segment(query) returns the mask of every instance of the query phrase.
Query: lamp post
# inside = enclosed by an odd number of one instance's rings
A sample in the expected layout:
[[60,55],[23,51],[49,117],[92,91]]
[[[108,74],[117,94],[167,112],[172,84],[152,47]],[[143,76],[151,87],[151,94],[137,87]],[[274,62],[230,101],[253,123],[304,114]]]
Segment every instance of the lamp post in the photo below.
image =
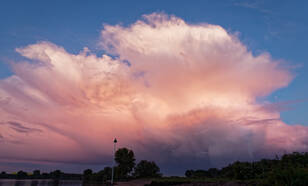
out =
[[113,185],[114,179],[114,169],[115,157],[116,147],[117,139],[115,138],[113,142],[114,143],[113,156],[112,170],[111,185]]

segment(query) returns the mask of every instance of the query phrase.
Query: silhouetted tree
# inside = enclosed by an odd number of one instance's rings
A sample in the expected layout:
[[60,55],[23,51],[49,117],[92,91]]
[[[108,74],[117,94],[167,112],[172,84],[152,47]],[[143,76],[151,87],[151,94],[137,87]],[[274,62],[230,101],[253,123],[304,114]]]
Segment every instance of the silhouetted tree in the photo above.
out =
[[59,170],[56,170],[50,173],[50,177],[53,179],[58,180],[60,179],[63,173]]
[[35,179],[39,179],[41,175],[40,172],[40,170],[34,170],[33,173],[33,178]]
[[83,181],[89,181],[91,178],[93,171],[91,169],[87,169],[83,171]]
[[90,175],[94,172],[90,169],[87,169],[83,171],[83,175]]
[[269,173],[268,177],[266,181],[266,185],[273,185],[278,186],[282,185],[291,186],[307,186],[308,184],[308,171],[307,169],[299,168],[291,168],[287,169],[276,169],[270,173]]
[[28,175],[27,172],[25,172],[21,170],[17,172],[17,179],[23,179],[27,178]]
[[208,169],[208,176],[212,178],[218,177],[219,175],[219,170],[215,168],[212,168]]
[[112,169],[111,167],[105,167],[103,171],[104,173],[104,180],[110,180],[111,179]]
[[188,170],[185,172],[185,176],[189,178],[193,177],[194,173],[194,170]]
[[159,177],[161,176],[160,172],[160,168],[158,167],[154,161],[141,160],[137,165],[135,168],[134,172],[134,176],[140,178],[150,178]]
[[120,178],[126,178],[128,175],[133,169],[135,165],[135,158],[134,153],[133,151],[126,148],[121,148],[117,150],[115,154],[115,161],[116,161],[118,165],[117,167],[117,171],[114,171],[119,175],[116,175]]
[[8,178],[8,176],[6,172],[4,171],[2,171],[0,175],[0,178]]

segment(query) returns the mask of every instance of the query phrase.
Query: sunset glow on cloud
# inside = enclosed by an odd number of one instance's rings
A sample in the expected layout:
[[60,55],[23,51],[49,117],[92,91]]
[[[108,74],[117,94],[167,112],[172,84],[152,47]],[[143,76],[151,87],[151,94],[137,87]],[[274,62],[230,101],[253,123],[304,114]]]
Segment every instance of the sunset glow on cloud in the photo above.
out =
[[173,164],[172,159],[183,164],[199,167],[210,166],[220,166],[236,160],[251,160],[286,152],[308,150],[308,128],[301,125],[288,125],[280,119],[279,109],[269,107],[270,103],[258,101],[278,89],[288,86],[293,77],[290,71],[279,61],[272,59],[269,53],[253,55],[237,36],[217,25],[203,24],[189,24],[180,18],[158,13],[153,13],[129,26],[113,25],[104,25],[98,45],[107,53],[98,57],[86,48],[78,54],[70,54],[63,48],[52,43],[43,41],[15,50],[26,59],[13,64],[14,75],[0,81],[0,149],[6,149],[1,152],[0,159],[12,160],[72,163],[76,162],[109,164],[112,150],[112,141],[115,136],[119,139],[119,146],[133,149],[138,158],[155,160],[160,163]]

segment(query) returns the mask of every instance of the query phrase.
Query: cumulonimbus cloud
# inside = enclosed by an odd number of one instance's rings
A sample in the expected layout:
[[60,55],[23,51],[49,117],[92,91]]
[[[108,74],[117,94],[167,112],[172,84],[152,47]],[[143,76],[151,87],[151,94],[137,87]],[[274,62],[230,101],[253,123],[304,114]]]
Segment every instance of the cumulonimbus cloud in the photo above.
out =
[[[265,104],[258,102],[257,98],[264,97],[276,90],[287,86],[292,79],[292,75],[288,69],[265,53],[256,56],[234,35],[229,33],[220,26],[207,24],[188,24],[178,17],[157,13],[153,13],[126,27],[119,25],[105,25],[101,33],[100,44],[107,53],[100,58],[86,49],[77,54],[70,54],[63,48],[48,42],[43,42],[16,49],[27,60],[13,64],[14,75],[0,81],[0,101],[1,135],[0,148],[5,150],[1,153],[0,158],[8,158],[43,161],[97,163],[106,163],[110,160],[113,138],[118,136],[120,146],[126,146],[133,149],[139,158],[156,160],[162,165],[183,171],[184,168],[205,168],[209,166],[219,166],[235,160],[252,160],[282,152],[301,151],[307,150],[308,128],[301,125],[288,125],[281,121],[278,109],[267,109]],[[21,132],[11,127],[14,122],[28,131]]]

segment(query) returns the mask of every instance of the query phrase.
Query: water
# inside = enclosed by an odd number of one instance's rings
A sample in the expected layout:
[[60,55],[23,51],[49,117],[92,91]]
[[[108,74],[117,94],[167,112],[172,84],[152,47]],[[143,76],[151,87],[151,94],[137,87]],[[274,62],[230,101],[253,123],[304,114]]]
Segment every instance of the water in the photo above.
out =
[[0,186],[82,186],[82,181],[76,180],[61,180],[57,182],[58,181],[48,180],[23,180],[5,179],[0,179]]

